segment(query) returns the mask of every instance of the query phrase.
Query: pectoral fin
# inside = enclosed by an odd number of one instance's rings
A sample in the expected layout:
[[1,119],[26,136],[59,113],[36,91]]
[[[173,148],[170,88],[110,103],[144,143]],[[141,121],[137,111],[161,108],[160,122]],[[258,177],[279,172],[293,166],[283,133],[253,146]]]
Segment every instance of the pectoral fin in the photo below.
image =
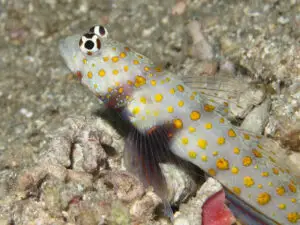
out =
[[153,127],[144,133],[142,133],[133,127],[126,140],[124,155],[124,159],[127,170],[136,175],[143,183],[145,187],[149,186],[153,187],[155,192],[161,197],[164,203],[164,212],[168,217],[173,218],[173,213],[170,205],[168,202],[168,193],[166,181],[162,173],[159,163],[164,161],[172,154],[168,147],[168,137],[166,132],[163,127]]

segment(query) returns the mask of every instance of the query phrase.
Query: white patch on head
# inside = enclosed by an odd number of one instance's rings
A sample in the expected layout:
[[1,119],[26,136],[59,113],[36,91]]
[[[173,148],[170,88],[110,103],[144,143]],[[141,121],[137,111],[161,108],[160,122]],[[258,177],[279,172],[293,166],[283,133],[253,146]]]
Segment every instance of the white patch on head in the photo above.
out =
[[97,25],[91,28],[90,29],[89,31],[93,33],[94,33],[102,38],[106,38],[108,37],[108,33],[107,29],[103,26],[99,25]]

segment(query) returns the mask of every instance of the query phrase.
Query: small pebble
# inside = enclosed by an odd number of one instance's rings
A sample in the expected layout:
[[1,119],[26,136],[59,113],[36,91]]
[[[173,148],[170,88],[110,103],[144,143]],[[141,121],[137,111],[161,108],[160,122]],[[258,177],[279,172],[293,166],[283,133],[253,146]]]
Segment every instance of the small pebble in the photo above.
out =
[[287,24],[288,22],[289,24],[289,18],[288,17],[280,16],[277,20],[277,22],[283,25]]
[[185,11],[186,9],[186,5],[187,6],[185,1],[181,0],[182,1],[178,1],[172,9],[172,15],[182,15]]
[[19,112],[23,115],[28,118],[31,118],[33,116],[33,112],[32,112],[25,108],[21,108]]

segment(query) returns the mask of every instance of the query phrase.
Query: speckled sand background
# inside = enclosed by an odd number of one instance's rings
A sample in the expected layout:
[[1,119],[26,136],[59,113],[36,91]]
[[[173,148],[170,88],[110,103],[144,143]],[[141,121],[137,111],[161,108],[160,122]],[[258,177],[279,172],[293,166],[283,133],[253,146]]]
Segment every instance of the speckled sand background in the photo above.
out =
[[[243,99],[244,107],[243,111],[231,110],[231,117],[244,127],[256,132],[283,139],[289,154],[288,158],[300,166],[299,148],[300,92],[300,2],[296,0],[253,0],[249,1],[173,0],[62,0],[0,0],[0,187],[0,224],[138,224],[169,224],[159,216],[153,219],[159,200],[151,191],[145,192],[135,179],[124,172],[120,172],[123,141],[120,135],[99,119],[99,105],[96,98],[80,85],[74,76],[70,74],[59,55],[58,46],[59,39],[67,35],[85,31],[94,24],[109,24],[108,29],[112,37],[129,45],[175,73],[184,75],[191,74],[215,76],[229,88],[228,95],[222,94],[223,98],[230,96],[232,89],[239,94],[244,86],[232,80],[223,79],[225,75],[238,76],[248,81],[255,81],[256,87],[243,95],[253,97]],[[82,165],[82,156],[89,148],[102,150],[95,155],[104,162],[105,166],[91,160]],[[176,199],[178,203],[195,191],[195,181],[190,181],[184,195]],[[101,147],[103,143],[115,149],[115,153],[110,155]],[[100,142],[88,144],[86,136],[91,136]],[[68,158],[74,149],[80,153],[72,159]],[[124,190],[134,185],[132,195]],[[41,162],[45,162],[44,166],[36,167]],[[70,150],[75,141],[78,145]],[[76,119],[64,121],[71,117]]]

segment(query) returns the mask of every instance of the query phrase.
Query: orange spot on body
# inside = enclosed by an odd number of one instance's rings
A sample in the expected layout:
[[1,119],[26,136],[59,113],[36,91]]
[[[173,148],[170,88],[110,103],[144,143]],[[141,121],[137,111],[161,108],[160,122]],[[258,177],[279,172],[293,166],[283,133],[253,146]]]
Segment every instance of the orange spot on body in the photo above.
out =
[[276,168],[272,168],[273,173],[276,175],[280,174],[279,173],[279,170]]
[[125,58],[127,56],[125,52],[121,52],[120,54],[120,58]]
[[168,137],[169,138],[173,137],[173,133],[169,132],[168,133],[167,135]]
[[170,107],[167,107],[167,111],[170,113],[173,113],[174,112],[174,108],[172,106],[168,106]]
[[284,204],[279,204],[278,207],[280,209],[285,209],[286,207],[286,205]]
[[225,142],[225,138],[224,137],[220,137],[217,139],[217,143],[220,145],[223,145]]
[[177,85],[177,90],[181,92],[185,91],[184,90],[184,87],[181,85]]
[[162,68],[160,67],[155,67],[155,71],[157,72],[161,72],[162,70]]
[[104,77],[106,73],[104,69],[100,69],[98,72],[98,74],[100,77]]
[[250,138],[249,134],[244,133],[244,139],[246,140],[250,140]]
[[190,126],[189,128],[188,128],[190,133],[192,133],[196,131],[196,128]]
[[212,112],[215,108],[215,106],[207,104],[204,105],[204,110],[207,112]]
[[294,193],[298,192],[297,191],[296,186],[294,184],[290,183],[288,186],[289,190]]
[[115,69],[111,72],[115,75],[118,75],[119,71],[116,69]]
[[197,111],[192,111],[190,115],[190,119],[194,121],[199,120],[201,116],[201,114]]
[[228,132],[228,136],[231,137],[236,137],[236,134],[234,130],[233,129],[229,129]]
[[285,191],[285,188],[282,186],[276,188],[276,193],[280,196],[284,195]]
[[208,169],[208,173],[212,176],[215,176],[216,175],[216,171],[212,168]]
[[199,138],[197,143],[200,148],[205,150],[207,146],[207,141],[203,139],[200,138],[200,140]]
[[197,157],[197,153],[194,151],[189,151],[188,154],[190,158],[195,159]]
[[250,176],[246,176],[245,178],[244,176],[244,184],[246,187],[250,187],[254,185],[254,181]]
[[232,190],[236,195],[240,195],[241,193],[241,189],[238,187],[234,186],[233,188],[232,186]]
[[178,103],[179,108],[180,107],[184,106],[184,101],[180,100]]
[[181,141],[183,145],[187,145],[188,143],[189,142],[187,137],[183,137]]
[[252,153],[256,156],[254,157],[261,158],[262,156],[261,152],[257,151],[259,150],[253,149],[252,149]]
[[133,64],[138,65],[139,63],[139,61],[137,60],[133,60]]
[[289,221],[289,222],[293,223],[297,223],[300,218],[300,214],[296,212],[291,212],[287,214],[287,218]]
[[161,94],[156,94],[154,97],[155,101],[157,102],[161,102],[163,99],[163,95]]
[[115,63],[119,61],[119,57],[117,56],[113,56],[112,58],[112,62],[114,62]]
[[87,74],[87,76],[90,80],[93,76],[93,75],[91,71],[90,70]]
[[239,154],[240,153],[240,149],[236,147],[233,149],[233,151],[235,154]]
[[252,164],[252,160],[251,157],[247,156],[245,156],[244,158],[243,156],[242,162],[243,160],[243,165],[246,166],[250,166]]
[[136,87],[140,87],[145,84],[146,84],[146,79],[142,76],[137,75],[135,78],[135,85]]
[[205,126],[205,128],[209,130],[210,129],[212,128],[212,124],[210,123],[206,123]]
[[157,126],[153,126],[155,127],[150,128],[147,133],[148,134],[152,134],[156,129],[157,131]]
[[262,172],[261,175],[263,177],[268,177],[269,175],[269,173],[267,172]]
[[232,167],[231,172],[234,174],[238,174],[239,173],[239,169],[236,167]]
[[228,160],[227,160],[223,158],[219,158],[218,160],[217,158],[216,164],[217,168],[221,170],[228,170],[229,168],[229,164]]
[[267,192],[263,192],[259,194],[256,200],[258,204],[263,205],[267,204],[271,199],[270,193],[269,195]]
[[206,155],[202,155],[204,156],[201,156],[201,160],[204,162],[205,162],[209,159],[208,158]]
[[147,101],[145,97],[142,96],[140,99],[140,102],[144,104],[146,104]]
[[182,120],[178,119],[174,119],[173,122],[174,127],[178,129],[181,129],[183,127],[183,123]]

